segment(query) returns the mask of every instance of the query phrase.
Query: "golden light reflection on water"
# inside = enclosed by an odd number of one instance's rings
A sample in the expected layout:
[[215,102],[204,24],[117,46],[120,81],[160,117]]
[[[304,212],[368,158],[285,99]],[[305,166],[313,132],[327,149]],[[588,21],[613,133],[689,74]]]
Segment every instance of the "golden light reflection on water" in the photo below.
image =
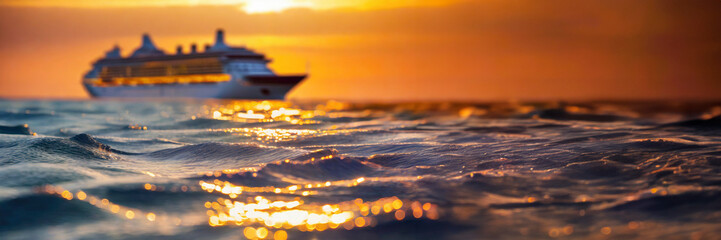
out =
[[313,110],[302,110],[294,107],[291,103],[280,101],[234,101],[228,104],[220,104],[206,105],[207,117],[220,120],[228,120],[246,122],[274,122],[283,121],[299,125],[317,123],[310,119],[316,116],[322,116],[326,115],[325,107],[319,107]]
[[[281,101],[234,101],[226,104],[209,104],[204,106],[206,114],[192,117],[196,119],[199,117],[220,120],[253,123],[260,123],[281,122],[295,125],[318,124],[322,122],[315,117],[335,118],[352,117],[366,117],[370,115],[372,111],[352,112],[344,112],[351,107],[349,104],[335,101],[329,101],[313,106],[305,107],[312,110],[305,110],[293,105],[292,103]],[[253,138],[262,142],[278,142],[294,140],[301,137],[313,137],[342,134],[345,134],[368,130],[356,129],[338,129],[338,126],[334,125],[326,128],[320,129],[267,128],[257,127],[235,128],[207,129],[211,132],[224,132]]]
[[336,118],[347,117],[364,117],[372,114],[372,110],[358,111],[346,111],[352,108],[352,104],[335,101],[327,101],[320,104],[306,106],[302,109],[292,103],[283,101],[264,101],[234,101],[224,104],[215,103],[204,105],[205,114],[194,116],[194,118],[201,117],[210,118],[220,120],[226,120],[244,122],[286,122],[299,125],[319,123],[313,118],[320,117]]
[[218,192],[227,195],[231,198],[235,198],[244,192],[249,193],[263,193],[286,194],[293,194],[306,196],[310,195],[314,195],[318,192],[313,189],[327,188],[333,186],[344,186],[351,187],[356,186],[364,181],[366,179],[362,177],[357,179],[349,180],[331,181],[292,185],[285,187],[277,187],[273,186],[257,187],[241,186],[233,184],[229,182],[216,179],[212,182],[198,181],[201,188],[209,193]]
[[322,130],[300,129],[273,129],[256,127],[254,128],[238,128],[216,129],[208,129],[212,132],[222,132],[238,134],[243,136],[252,137],[263,142],[278,142],[295,140],[300,137],[309,136],[317,137],[320,136],[343,134],[362,131],[363,130],[342,130],[334,129]]
[[[263,238],[259,231],[267,228],[268,236],[274,235],[286,236],[284,232],[277,232],[292,229],[303,231],[324,231],[330,229],[349,229],[364,227],[373,227],[380,221],[401,221],[414,218],[418,219],[423,217],[434,220],[439,218],[438,208],[435,204],[400,199],[396,196],[378,199],[374,201],[365,201],[360,198],[350,201],[328,203],[306,202],[304,197],[317,194],[320,189],[334,187],[354,187],[367,181],[364,176],[356,179],[298,184],[282,187],[269,186],[263,187],[252,187],[236,185],[229,182],[216,179],[211,182],[199,181],[199,186],[209,193],[222,193],[230,198],[219,198],[212,202],[205,202],[204,207],[208,208],[207,212],[209,225],[214,227],[223,226],[245,226],[244,235],[249,238]],[[271,200],[267,197],[255,194],[276,195],[279,200]],[[240,198],[241,194],[251,195],[255,197]]]
[[[423,210],[421,202],[414,201],[404,201],[396,197],[381,198],[375,201],[367,202],[359,198],[354,200],[329,204],[312,203],[308,204],[298,197],[290,201],[272,201],[262,196],[257,196],[246,201],[237,201],[223,198],[219,198],[213,202],[207,202],[203,205],[210,210],[205,213],[209,215],[208,224],[213,227],[228,225],[249,226],[260,226],[272,229],[296,229],[300,231],[323,231],[329,229],[337,229],[342,228],[348,230],[361,227],[371,227],[378,224],[379,219],[386,220],[393,219],[400,221],[406,219],[406,212],[418,212],[422,214],[414,214],[412,218],[421,218],[423,211],[428,219],[439,219],[436,205],[429,204],[429,210]],[[382,211],[370,211],[370,209],[385,209]],[[387,214],[391,217],[383,217]]]
[[[181,219],[176,217],[160,216],[156,215],[156,213],[137,209],[119,205],[112,202],[106,198],[101,198],[88,194],[81,190],[74,193],[59,186],[46,185],[38,190],[41,192],[52,195],[56,195],[67,200],[77,200],[85,202],[93,206],[111,213],[116,214],[122,218],[130,220],[137,219],[152,222],[158,221],[161,222],[169,222],[175,225],[180,225]],[[137,218],[136,216],[142,216]]]
[[[213,200],[204,202],[200,207],[207,210],[192,214],[196,217],[207,216],[207,225],[214,227],[243,227],[243,235],[249,239],[287,239],[290,232],[295,231],[310,232],[315,231],[320,232],[330,230],[350,230],[356,228],[373,227],[380,223],[392,221],[404,221],[423,218],[433,220],[439,219],[439,211],[437,206],[431,203],[402,199],[395,196],[376,199],[370,201],[359,198],[349,201],[334,201],[324,200],[323,196],[329,192],[335,192],[339,188],[353,188],[363,184],[371,184],[375,182],[410,181],[421,178],[417,176],[411,177],[359,177],[351,179],[327,181],[310,181],[282,186],[265,186],[255,187],[239,185],[218,179],[198,181],[196,186],[166,186],[150,183],[139,184],[139,188],[151,192],[161,191],[180,192],[202,192],[219,196]],[[57,186],[45,186],[39,190],[47,194],[55,195],[67,200],[82,201],[129,221],[140,221],[180,225],[181,219],[172,215],[159,214],[153,211],[146,211],[117,204],[106,198],[96,197],[82,190],[73,191]],[[200,173],[201,176],[211,177],[232,176],[236,174],[251,173],[252,177],[257,177],[257,168],[249,168],[229,169]],[[331,159],[336,156],[330,155],[303,161],[308,162]],[[289,160],[282,160],[277,163],[294,164]]]
[[[267,186],[263,187],[252,187],[236,185],[216,179],[211,182],[198,181],[199,187],[185,186],[166,188],[150,183],[141,184],[142,188],[148,191],[198,192],[219,193],[229,196],[226,198],[220,197],[213,201],[204,202],[202,206],[208,209],[205,213],[208,217],[208,225],[213,227],[226,226],[244,226],[243,235],[249,239],[287,239],[289,230],[305,231],[350,230],[354,228],[372,227],[383,221],[401,221],[414,218],[438,219],[439,215],[437,206],[433,204],[401,199],[395,196],[378,199],[374,201],[366,201],[360,198],[351,201],[335,202],[309,201],[304,197],[317,194],[317,190],[334,187],[355,187],[368,181],[364,176],[355,179],[298,184],[282,187]],[[83,201],[98,208],[109,212],[127,220],[154,222],[164,222],[180,226],[181,218],[161,215],[151,212],[119,205],[106,198],[100,198],[79,190],[74,193],[61,187],[48,185],[39,190],[44,193],[58,196],[67,200]],[[236,173],[242,170],[234,169],[235,171],[218,171],[226,173]],[[274,195],[277,200],[259,194]],[[239,196],[246,194],[244,199]]]

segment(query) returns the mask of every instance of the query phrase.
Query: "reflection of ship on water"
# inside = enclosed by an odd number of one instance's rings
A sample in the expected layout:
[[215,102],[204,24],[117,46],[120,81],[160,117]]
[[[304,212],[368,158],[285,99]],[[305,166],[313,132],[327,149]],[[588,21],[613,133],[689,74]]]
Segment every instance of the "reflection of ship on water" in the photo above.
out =
[[105,57],[96,61],[91,69],[84,77],[83,84],[93,97],[114,97],[118,98],[131,97],[192,98],[275,99],[283,99],[286,93],[304,79],[306,75],[279,76],[266,66],[271,61],[263,55],[243,47],[230,47],[224,41],[224,31],[218,30],[216,34],[216,41],[214,45],[206,45],[203,52],[197,51],[197,46],[193,44],[189,53],[183,53],[182,47],[178,46],[175,55],[168,54],[157,48],[147,34],[143,36],[142,45],[126,58],[122,57],[117,46],[106,53]]

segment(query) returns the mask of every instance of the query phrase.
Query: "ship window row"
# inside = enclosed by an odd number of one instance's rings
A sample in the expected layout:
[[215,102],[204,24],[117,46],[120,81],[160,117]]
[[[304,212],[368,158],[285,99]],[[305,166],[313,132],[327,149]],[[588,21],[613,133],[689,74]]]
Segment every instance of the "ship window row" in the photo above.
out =
[[265,64],[257,63],[233,63],[235,64],[230,64],[229,66],[231,70],[242,70],[240,71],[247,70],[262,70],[266,69],[266,65]]
[[100,78],[127,77],[134,77],[157,76],[191,75],[196,74],[202,74],[221,73],[223,72],[223,68],[221,64],[205,64],[201,65],[182,65],[160,66],[108,66],[101,69]]
[[91,82],[96,86],[110,86],[127,85],[131,86],[140,85],[175,84],[183,84],[206,83],[217,83],[230,81],[232,77],[227,74],[206,74],[202,75],[183,75],[171,76],[149,77],[122,77],[102,79],[98,79]]

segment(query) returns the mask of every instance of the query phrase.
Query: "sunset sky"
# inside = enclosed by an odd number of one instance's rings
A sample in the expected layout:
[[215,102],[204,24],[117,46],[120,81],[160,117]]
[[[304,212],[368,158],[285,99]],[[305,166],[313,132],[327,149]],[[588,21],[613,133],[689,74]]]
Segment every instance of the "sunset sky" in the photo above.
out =
[[227,43],[242,45],[266,54],[274,60],[271,67],[281,73],[304,73],[309,65],[310,77],[287,96],[292,99],[387,100],[556,100],[621,99],[721,99],[721,13],[721,1],[672,1],[668,0],[608,1],[437,0],[417,1],[352,0],[348,1],[320,0],[126,0],[103,1],[89,0],[0,0],[0,97],[43,98],[88,98],[79,81],[91,63],[117,43],[125,56],[139,45],[141,33],[150,33],[158,47],[173,53],[176,45],[181,44],[187,49],[191,43],[211,43],[216,28],[225,28]]

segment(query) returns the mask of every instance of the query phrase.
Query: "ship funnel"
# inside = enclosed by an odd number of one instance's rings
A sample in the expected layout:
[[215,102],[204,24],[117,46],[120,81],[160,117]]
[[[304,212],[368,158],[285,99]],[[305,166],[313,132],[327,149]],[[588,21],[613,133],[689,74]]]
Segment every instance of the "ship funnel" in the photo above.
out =
[[222,51],[229,50],[230,48],[225,42],[225,38],[224,31],[223,29],[219,29],[216,31],[215,44],[209,49],[207,50],[212,51]]
[[219,45],[221,45],[219,44],[225,45],[224,32],[222,29],[218,29],[216,32],[216,40],[215,38],[216,43],[214,44]]
[[141,48],[148,49],[157,49],[155,45],[152,41],[149,35],[147,34],[143,34],[142,39],[142,44]]
[[142,46],[135,50],[131,57],[135,57],[152,56],[164,55],[165,54],[162,50],[158,49],[152,41],[149,35],[147,34],[143,34],[142,39]]
[[197,45],[196,43],[192,43],[190,49],[191,47],[191,53],[193,54],[197,53]]
[[119,49],[118,45],[115,45],[111,50],[106,52],[105,57],[106,58],[110,59],[115,58],[121,58],[120,47]]
[[183,53],[183,49],[182,45],[178,45],[176,48],[176,54],[178,55],[182,55]]

